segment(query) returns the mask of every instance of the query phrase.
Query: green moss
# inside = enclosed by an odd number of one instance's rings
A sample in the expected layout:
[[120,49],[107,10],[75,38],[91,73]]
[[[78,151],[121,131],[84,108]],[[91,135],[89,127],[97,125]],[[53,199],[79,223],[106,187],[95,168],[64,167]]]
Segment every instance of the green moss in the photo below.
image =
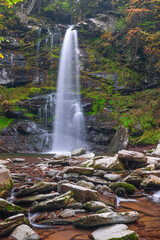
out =
[[128,235],[123,237],[112,238],[109,240],[139,240],[139,238],[136,233],[132,233]]
[[108,186],[112,189],[115,190],[118,188],[124,188],[128,194],[132,194],[136,191],[136,187],[131,184],[123,182],[115,182],[117,183],[112,183]]
[[8,118],[3,116],[0,116],[0,131],[2,131],[2,130],[10,125],[14,119],[13,118],[11,119]]

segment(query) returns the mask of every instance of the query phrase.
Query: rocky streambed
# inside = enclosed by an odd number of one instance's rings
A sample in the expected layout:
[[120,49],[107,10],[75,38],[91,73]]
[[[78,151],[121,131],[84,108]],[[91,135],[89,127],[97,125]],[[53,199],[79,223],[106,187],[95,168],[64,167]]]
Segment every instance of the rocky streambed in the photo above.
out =
[[29,155],[20,155],[16,156],[10,155],[1,155],[0,166],[0,238],[4,240],[7,239],[12,240],[33,239],[57,240],[61,239],[70,240],[90,240],[125,239],[158,240],[160,235],[160,195],[158,191],[160,190],[160,163],[159,144],[153,153],[143,153],[134,151],[122,150],[114,155],[109,155],[97,156],[93,153],[85,154],[83,148],[73,152],[71,156],[63,155],[41,155],[37,156]]

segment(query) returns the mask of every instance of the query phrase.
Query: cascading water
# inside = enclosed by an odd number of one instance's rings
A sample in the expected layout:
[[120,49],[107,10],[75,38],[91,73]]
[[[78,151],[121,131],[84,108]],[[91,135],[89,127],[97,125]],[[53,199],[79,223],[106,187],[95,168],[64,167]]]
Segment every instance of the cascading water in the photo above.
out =
[[69,152],[77,148],[84,146],[84,138],[85,132],[83,112],[82,111],[80,102],[79,85],[79,70],[78,47],[78,42],[77,31],[72,29],[74,27],[69,27],[65,35],[61,52],[60,64],[59,68],[57,89],[56,98],[55,121],[54,119],[53,145],[52,152]]

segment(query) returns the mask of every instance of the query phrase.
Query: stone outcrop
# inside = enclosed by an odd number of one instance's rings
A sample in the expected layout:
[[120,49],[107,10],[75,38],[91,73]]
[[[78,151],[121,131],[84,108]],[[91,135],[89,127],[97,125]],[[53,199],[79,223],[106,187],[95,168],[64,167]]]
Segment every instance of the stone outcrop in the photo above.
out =
[[129,142],[129,138],[128,129],[123,126],[119,126],[108,148],[108,153],[117,153],[121,150],[123,149],[127,149],[128,144]]

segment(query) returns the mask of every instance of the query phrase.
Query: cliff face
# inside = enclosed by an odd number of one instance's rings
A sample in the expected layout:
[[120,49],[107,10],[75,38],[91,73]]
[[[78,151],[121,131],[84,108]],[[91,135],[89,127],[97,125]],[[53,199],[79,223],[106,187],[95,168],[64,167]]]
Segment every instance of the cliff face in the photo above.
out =
[[[88,135],[88,140],[90,148],[98,152],[106,151],[119,125],[123,125],[129,129],[130,138],[132,145],[137,143],[144,144],[149,143],[156,144],[159,138],[159,134],[158,130],[160,125],[158,118],[159,110],[158,96],[159,74],[152,69],[152,62],[143,63],[143,55],[138,52],[135,58],[134,67],[128,67],[124,58],[124,54],[127,48],[123,41],[125,32],[118,36],[117,31],[117,22],[121,18],[116,12],[111,12],[106,14],[98,14],[96,18],[90,18],[77,24],[74,28],[78,29],[79,43],[81,66],[81,77],[82,95]],[[45,22],[25,19],[24,23],[20,23],[15,32],[11,31],[4,32],[3,36],[8,40],[2,43],[2,53],[4,58],[0,59],[1,66],[0,71],[0,85],[17,89],[17,87],[25,85],[23,89],[27,89],[28,83],[31,83],[34,88],[31,95],[25,95],[26,99],[38,95],[50,93],[53,89],[46,90],[56,85],[57,74],[59,59],[60,39],[62,39],[67,26],[59,24],[57,29],[56,25]],[[19,124],[15,123],[10,129],[3,131],[1,140],[6,147],[14,151],[41,151],[45,145],[48,149],[48,146],[51,141],[46,134],[46,130],[51,134],[53,116],[48,118],[45,131],[38,131],[45,127],[39,124],[39,129],[29,132],[19,131]],[[21,100],[25,96],[19,96],[14,104],[9,102],[0,107],[1,114],[11,118],[22,120],[22,128],[31,123],[25,121],[38,122],[45,118],[44,112],[46,109],[46,101],[42,101],[43,96],[39,98],[38,102],[25,100]],[[0,97],[3,102],[8,101],[7,95],[0,93]],[[148,95],[150,97],[152,104],[148,104]],[[112,45],[108,45],[108,39],[109,37]],[[153,137],[150,139],[150,134],[154,132]],[[46,91],[41,91],[43,86]],[[38,115],[41,111],[42,115]],[[155,86],[157,90],[153,89]]]

